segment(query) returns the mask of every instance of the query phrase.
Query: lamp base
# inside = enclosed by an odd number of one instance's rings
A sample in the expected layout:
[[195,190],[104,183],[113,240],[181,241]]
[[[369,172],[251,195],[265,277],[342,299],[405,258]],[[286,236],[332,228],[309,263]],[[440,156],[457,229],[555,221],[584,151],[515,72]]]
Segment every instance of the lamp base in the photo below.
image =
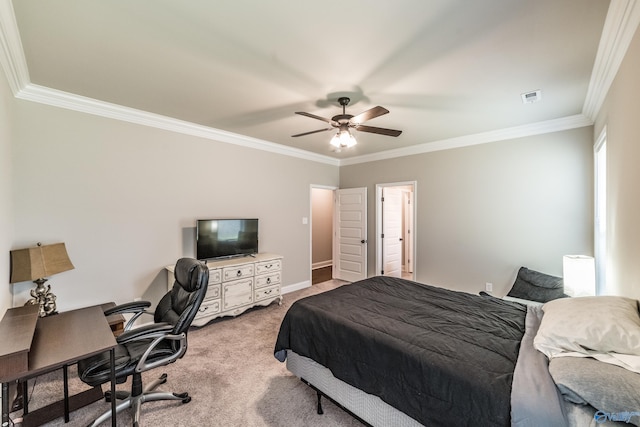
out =
[[50,292],[51,285],[43,286],[47,279],[42,278],[34,281],[37,285],[36,288],[30,291],[32,298],[27,301],[24,305],[39,305],[39,316],[43,317],[54,314],[57,314],[56,300],[56,296]]

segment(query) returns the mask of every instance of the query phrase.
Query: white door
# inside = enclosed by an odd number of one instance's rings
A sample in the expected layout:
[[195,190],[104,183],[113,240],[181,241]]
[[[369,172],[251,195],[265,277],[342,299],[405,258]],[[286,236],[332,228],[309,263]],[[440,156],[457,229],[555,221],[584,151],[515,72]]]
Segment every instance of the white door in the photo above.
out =
[[333,278],[352,282],[366,278],[367,274],[367,188],[355,188],[353,189],[342,189],[336,190],[335,212],[335,242]]
[[412,201],[412,191],[404,191],[403,194],[404,218],[403,236],[404,250],[404,268],[407,273],[413,273],[413,247],[412,240],[413,232],[412,228],[414,223]]
[[[400,265],[400,276],[415,281],[416,273],[416,266],[412,259],[415,259],[416,201],[417,181],[411,181],[394,183],[376,184],[375,203],[375,225],[376,229],[375,236],[375,275],[386,275],[390,274],[397,275],[395,266],[390,265],[383,252],[389,253],[393,251],[386,248],[386,244],[399,243]],[[394,194],[386,191],[390,188],[401,192],[400,201],[401,205],[396,213],[401,216],[399,221],[401,229],[399,235],[404,241],[399,239],[395,242],[391,242],[392,238],[383,239],[382,235],[396,234],[394,230],[387,230],[388,226],[382,218],[386,215],[388,221],[391,212],[382,212],[391,210],[390,206],[383,207],[382,199],[384,194],[388,201],[395,198]],[[409,196],[403,201],[403,194]],[[408,217],[404,217],[408,210]],[[408,243],[408,247],[404,245]]]
[[402,190],[396,187],[384,187],[382,193],[382,210],[383,232],[382,238],[383,246],[383,271],[380,273],[385,276],[398,277],[402,277],[402,257],[403,243],[402,239],[403,219],[403,197]]

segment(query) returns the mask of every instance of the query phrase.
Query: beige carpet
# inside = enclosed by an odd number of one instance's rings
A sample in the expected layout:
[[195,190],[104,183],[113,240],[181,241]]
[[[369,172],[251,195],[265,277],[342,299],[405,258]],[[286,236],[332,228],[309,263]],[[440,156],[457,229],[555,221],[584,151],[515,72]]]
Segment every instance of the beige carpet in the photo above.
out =
[[[281,321],[292,302],[300,298],[331,289],[345,282],[329,281],[303,290],[284,295],[283,305],[273,303],[267,307],[255,308],[235,318],[218,319],[201,328],[192,328],[189,333],[189,347],[185,356],[173,364],[146,373],[142,378],[145,383],[164,372],[168,373],[168,381],[159,389],[174,392],[188,391],[193,400],[185,405],[180,402],[150,402],[143,405],[141,424],[145,426],[327,426],[362,426],[357,421],[327,400],[323,399],[324,415],[316,414],[316,393],[286,370],[285,364],[277,361],[273,356],[273,349]],[[30,381],[30,411],[62,397],[62,373],[58,371]],[[47,426],[84,426],[109,408],[109,404],[102,400],[72,413],[70,423],[66,425],[61,417]],[[75,371],[70,369],[70,391],[74,392],[86,388],[75,376]],[[131,418],[127,412],[118,415],[117,426],[131,425]],[[17,411],[11,415],[17,422],[21,414]],[[122,384],[117,389],[128,388],[128,384]]]

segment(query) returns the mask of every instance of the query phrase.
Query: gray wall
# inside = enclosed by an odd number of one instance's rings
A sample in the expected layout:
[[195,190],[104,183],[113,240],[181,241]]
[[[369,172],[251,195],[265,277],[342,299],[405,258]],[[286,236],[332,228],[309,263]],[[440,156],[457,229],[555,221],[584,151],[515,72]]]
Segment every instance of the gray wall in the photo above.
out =
[[9,253],[13,239],[12,179],[11,148],[12,110],[15,102],[11,91],[7,83],[3,69],[0,66],[0,320],[6,309],[12,306],[11,288],[8,283],[10,274],[9,259]]
[[[562,255],[567,254],[593,254],[593,172],[592,127],[492,143],[342,167],[340,171],[340,188],[368,187],[368,242],[374,242],[375,206],[375,184],[417,180],[416,198],[417,208],[416,226],[417,242],[415,258],[416,280],[475,293],[484,289],[486,281],[494,284],[494,294],[503,295],[509,290],[519,266],[523,266],[556,275],[562,275]],[[368,246],[369,275],[374,275],[375,257],[375,244]]]
[[638,164],[640,157],[640,80],[638,76],[640,69],[640,34],[637,30],[634,38],[620,67],[603,106],[596,120],[594,138],[598,137],[605,125],[607,129],[607,280],[605,291],[608,293],[629,296],[640,299],[640,192],[638,188],[640,181],[640,168]]
[[[14,248],[29,246],[39,241],[46,243],[65,241],[75,269],[49,278],[61,310],[107,301],[123,302],[138,297],[156,302],[166,290],[166,276],[162,268],[183,256],[194,256],[194,219],[205,217],[255,217],[260,219],[259,244],[261,251],[278,253],[284,255],[283,284],[300,286],[309,281],[310,229],[301,219],[310,216],[309,192],[311,184],[337,186],[339,172],[337,167],[324,164],[184,135],[29,102],[20,102],[15,112],[15,135],[12,146],[13,184],[13,221],[16,238],[11,242]],[[26,301],[31,283],[15,286],[14,305]]]

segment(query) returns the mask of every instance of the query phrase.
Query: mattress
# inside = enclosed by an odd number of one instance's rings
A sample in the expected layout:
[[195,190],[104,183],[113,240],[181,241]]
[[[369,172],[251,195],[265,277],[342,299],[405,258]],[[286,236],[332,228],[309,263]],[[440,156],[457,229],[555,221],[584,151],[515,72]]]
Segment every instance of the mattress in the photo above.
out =
[[384,402],[378,397],[367,393],[335,378],[329,369],[308,358],[299,355],[290,350],[286,362],[287,369],[302,380],[311,384],[325,395],[329,397],[364,421],[373,426],[420,427],[424,425]]

